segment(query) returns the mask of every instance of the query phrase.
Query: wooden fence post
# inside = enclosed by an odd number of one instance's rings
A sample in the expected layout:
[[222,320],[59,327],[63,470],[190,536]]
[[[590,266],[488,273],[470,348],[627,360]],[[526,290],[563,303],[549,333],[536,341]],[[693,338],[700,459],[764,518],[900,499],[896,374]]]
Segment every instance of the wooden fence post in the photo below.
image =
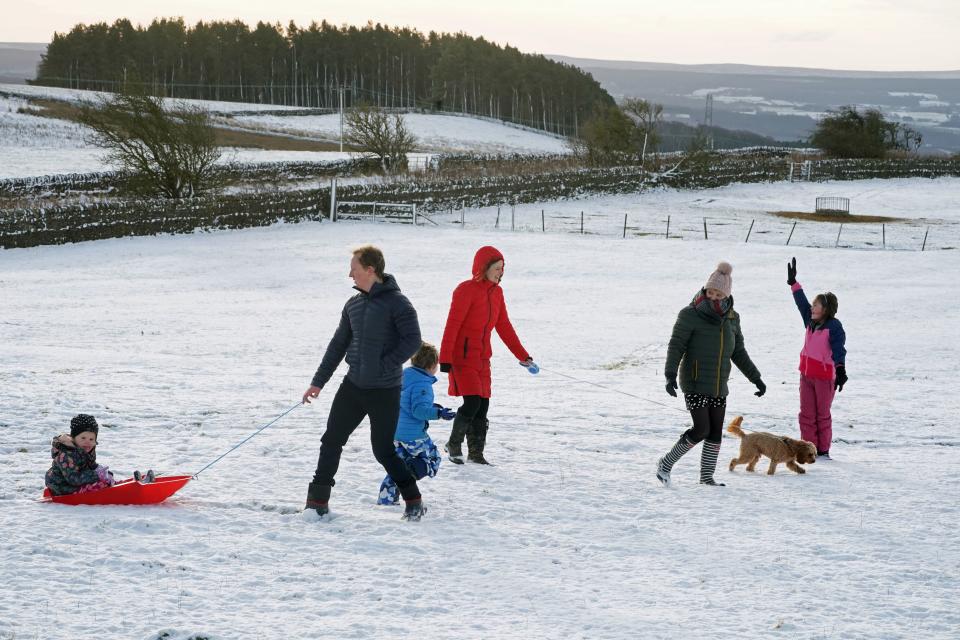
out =
[[580,220],[580,230],[581,236],[584,232],[584,213],[585,212],[581,211]]
[[705,216],[703,219],[703,223],[705,240],[708,240],[708,236],[707,221]]
[[544,211],[542,208],[541,212],[542,232],[545,232],[545,216]]
[[495,224],[495,228],[499,228],[499,221],[501,209],[499,205],[498,204],[497,211],[497,212]]
[[882,224],[882,245],[884,249],[885,247],[885,224],[886,223]]
[[927,227],[924,237],[922,246],[921,251],[925,251],[925,247],[929,231],[929,227]]
[[511,205],[511,231],[515,231],[515,205]]
[[835,244],[835,248],[838,247],[841,233],[842,233],[843,223],[840,223],[840,225],[837,236]]
[[755,221],[755,219],[753,219],[748,230],[748,233],[745,240],[745,243],[748,243]]
[[665,238],[669,240],[669,233],[670,227],[671,217],[672,216],[668,215]]
[[789,246],[793,233],[797,225],[796,221],[794,222],[787,240],[786,245]]
[[623,236],[624,239],[626,236],[627,222],[627,218],[628,214],[624,214]]

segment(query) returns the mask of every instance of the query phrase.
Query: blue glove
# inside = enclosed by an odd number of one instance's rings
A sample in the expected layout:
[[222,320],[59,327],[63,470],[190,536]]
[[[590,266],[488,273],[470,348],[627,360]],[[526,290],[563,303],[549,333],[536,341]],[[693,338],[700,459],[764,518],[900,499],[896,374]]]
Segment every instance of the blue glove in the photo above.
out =
[[443,420],[449,421],[454,419],[456,415],[456,411],[452,409],[448,408],[441,407],[438,412],[438,417]]

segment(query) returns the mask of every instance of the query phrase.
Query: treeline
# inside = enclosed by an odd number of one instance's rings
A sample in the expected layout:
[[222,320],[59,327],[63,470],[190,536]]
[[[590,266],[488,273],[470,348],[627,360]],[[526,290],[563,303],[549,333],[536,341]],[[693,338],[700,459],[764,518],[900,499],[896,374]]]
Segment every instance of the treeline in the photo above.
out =
[[292,22],[286,27],[260,22],[252,30],[244,22],[199,22],[190,28],[179,18],[154,20],[149,26],[133,25],[129,20],[76,26],[68,33],[56,33],[38,69],[34,84],[106,91],[141,91],[157,96],[289,105],[308,108],[339,109],[341,96],[346,107],[363,104],[405,109],[417,108],[470,113],[501,119],[565,135],[575,135],[597,106],[613,105],[613,100],[592,76],[575,67],[459,33],[423,33],[411,28],[396,28],[370,23],[362,27],[331,25],[325,21],[302,28]]

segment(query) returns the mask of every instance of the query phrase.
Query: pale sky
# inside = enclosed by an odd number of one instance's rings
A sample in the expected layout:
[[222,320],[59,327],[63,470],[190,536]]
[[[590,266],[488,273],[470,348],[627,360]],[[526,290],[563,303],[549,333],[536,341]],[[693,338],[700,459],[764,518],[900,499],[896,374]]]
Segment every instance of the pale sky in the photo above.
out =
[[272,0],[170,0],[145,6],[129,0],[5,0],[0,23],[0,42],[48,42],[54,31],[68,31],[75,23],[111,22],[122,16],[144,25],[156,17],[182,16],[189,25],[201,20],[239,19],[253,26],[259,20],[307,26],[312,20],[361,25],[370,20],[396,26],[410,26],[422,31],[462,31],[525,51],[590,58],[681,63],[731,63],[885,71],[960,70],[960,0],[558,0],[535,2],[528,0],[479,0],[471,3],[446,0]]

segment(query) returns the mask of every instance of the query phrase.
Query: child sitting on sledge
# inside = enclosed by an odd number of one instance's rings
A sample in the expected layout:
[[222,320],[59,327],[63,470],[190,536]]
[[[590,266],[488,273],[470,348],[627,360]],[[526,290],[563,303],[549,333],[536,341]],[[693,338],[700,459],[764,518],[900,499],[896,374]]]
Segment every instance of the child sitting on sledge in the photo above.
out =
[[[105,466],[96,463],[96,449],[99,427],[95,417],[85,414],[78,414],[70,422],[70,434],[61,434],[53,439],[51,452],[52,464],[45,476],[45,485],[54,496],[96,491],[110,487],[115,483],[112,472]],[[154,476],[152,469],[142,478],[147,482],[153,482]],[[140,472],[135,472],[134,476],[137,481],[141,481]]]
[[[396,452],[417,479],[436,476],[441,461],[441,457],[434,443],[427,433],[428,421],[437,419],[452,420],[457,413],[434,402],[433,384],[438,380],[435,376],[439,367],[439,355],[435,345],[423,342],[419,350],[411,359],[411,366],[403,370],[399,419],[394,438]],[[377,504],[385,505],[396,504],[399,498],[397,485],[388,474],[381,485]]]

